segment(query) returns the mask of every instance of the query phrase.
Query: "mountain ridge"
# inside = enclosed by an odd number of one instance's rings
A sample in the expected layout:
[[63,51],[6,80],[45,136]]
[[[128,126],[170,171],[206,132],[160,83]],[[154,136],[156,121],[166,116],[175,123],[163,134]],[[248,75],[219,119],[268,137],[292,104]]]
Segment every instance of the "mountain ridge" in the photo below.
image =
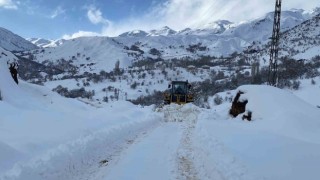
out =
[[26,51],[35,49],[39,48],[37,46],[28,41],[16,34],[4,28],[0,27],[0,47],[1,47],[9,51]]

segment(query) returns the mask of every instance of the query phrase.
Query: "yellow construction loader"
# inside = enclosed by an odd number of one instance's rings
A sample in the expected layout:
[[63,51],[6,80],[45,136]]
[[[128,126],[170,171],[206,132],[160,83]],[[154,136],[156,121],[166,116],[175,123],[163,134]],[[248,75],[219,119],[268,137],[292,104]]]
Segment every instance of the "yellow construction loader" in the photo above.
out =
[[179,105],[188,103],[193,102],[193,96],[190,92],[191,86],[192,85],[187,82],[189,81],[172,81],[171,84],[168,85],[168,93],[167,91],[164,95],[164,104],[170,104],[172,103],[179,104]]

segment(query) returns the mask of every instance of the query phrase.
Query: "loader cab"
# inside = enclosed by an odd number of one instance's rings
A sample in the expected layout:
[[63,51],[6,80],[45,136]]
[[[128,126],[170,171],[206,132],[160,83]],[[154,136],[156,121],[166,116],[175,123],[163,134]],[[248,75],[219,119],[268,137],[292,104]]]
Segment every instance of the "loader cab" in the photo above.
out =
[[189,81],[172,81],[171,84],[168,85],[168,93],[165,93],[165,99],[164,97],[165,104],[175,103],[178,104],[185,104],[191,102],[193,102],[193,97],[190,92],[191,86],[188,82]]
[[172,85],[170,83],[168,87],[169,88],[172,94],[187,94],[188,90],[188,85],[184,82],[173,82]]

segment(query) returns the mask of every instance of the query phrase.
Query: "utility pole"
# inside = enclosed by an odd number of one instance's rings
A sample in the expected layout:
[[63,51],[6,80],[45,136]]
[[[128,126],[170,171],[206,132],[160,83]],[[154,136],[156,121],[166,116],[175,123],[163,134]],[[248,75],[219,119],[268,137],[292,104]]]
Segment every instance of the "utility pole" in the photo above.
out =
[[273,32],[271,40],[270,58],[269,71],[268,80],[268,84],[272,86],[277,86],[278,82],[278,61],[277,63],[278,57],[278,51],[280,35],[280,28],[281,8],[281,0],[276,0],[276,2],[274,16]]

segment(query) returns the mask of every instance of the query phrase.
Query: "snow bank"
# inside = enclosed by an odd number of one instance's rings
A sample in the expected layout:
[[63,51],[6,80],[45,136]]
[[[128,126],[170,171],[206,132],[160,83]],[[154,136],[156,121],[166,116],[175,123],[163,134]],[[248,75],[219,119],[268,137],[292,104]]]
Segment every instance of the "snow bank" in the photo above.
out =
[[[269,86],[242,86],[237,89],[245,93],[240,97],[243,101],[245,98],[248,102],[246,110],[253,112],[253,119],[258,121],[257,123],[259,127],[265,130],[269,130],[273,131],[273,132],[303,140],[313,142],[320,143],[320,137],[319,139],[320,131],[320,112],[317,108],[306,102],[294,95],[284,90],[283,90]],[[316,94],[308,96],[318,96]]]
[[[0,146],[0,152],[5,152],[4,156],[0,156],[0,174],[0,178],[17,179],[80,179],[77,177],[83,177],[92,175],[90,171],[99,171],[99,162],[105,159],[110,161],[124,148],[128,141],[135,137],[140,133],[145,131],[156,125],[160,121],[160,117],[152,112],[152,107],[140,108],[129,103],[125,102],[117,102],[100,109],[91,108],[74,110],[73,112],[55,110],[53,106],[52,110],[52,111],[40,109],[28,110],[22,110],[14,107],[6,106],[0,103],[1,111],[5,108],[8,114],[4,115],[0,122],[0,141],[4,142]],[[59,104],[53,103],[54,106],[59,106]],[[69,106],[63,105],[64,109]],[[6,162],[9,158],[10,162]]]
[[302,99],[307,102],[316,107],[319,106],[320,108],[320,95],[319,97],[320,91],[320,77],[318,77],[313,79],[315,84],[313,86],[311,83],[311,79],[300,80],[301,84],[299,90],[296,91],[292,90],[290,91],[298,97]]
[[[95,170],[99,169],[99,162],[105,159],[112,160],[114,156],[124,148],[128,141],[160,122],[160,117],[152,113],[152,107],[140,108],[126,102],[119,102],[100,109],[80,109],[72,108],[74,112],[56,110],[53,106],[51,113],[47,110],[22,110],[14,107],[6,106],[0,103],[1,111],[5,108],[7,114],[2,116],[0,126],[0,141],[4,142],[0,146],[0,152],[5,152],[0,158],[0,177],[11,179],[61,179],[79,179],[75,177],[82,177],[91,175],[87,170]],[[61,104],[64,108],[68,108],[64,101],[65,104]],[[61,105],[53,103],[55,107]],[[15,113],[20,110],[19,114]]]
[[320,111],[315,107],[300,99],[296,96],[286,90],[281,90],[273,87],[265,86],[240,86],[236,92],[240,90],[244,92],[242,99],[248,99],[247,109],[253,111],[253,122],[243,121],[240,116],[236,118],[231,118],[228,113],[232,103],[225,103],[210,110],[203,110],[199,117],[198,123],[196,127],[194,141],[197,148],[197,157],[200,165],[204,170],[203,176],[210,180],[220,174],[222,179],[266,179],[275,180],[290,179],[294,180],[305,179],[316,180],[320,177],[320,173],[318,169],[320,160]]
[[116,160],[122,149],[124,149],[129,142],[134,141],[134,137],[138,136],[142,132],[146,131],[156,124],[159,119],[150,117],[151,118],[144,118],[137,120],[127,119],[125,123],[123,119],[113,119],[113,121],[121,121],[116,125],[105,125],[99,130],[93,131],[89,131],[84,135],[73,141],[59,145],[55,148],[53,148],[33,158],[25,163],[17,163],[11,170],[4,174],[3,178],[12,179],[28,179],[39,180],[44,179],[51,180],[62,179],[66,180],[70,179],[82,179],[90,178],[99,171],[100,161],[107,160],[109,164]]

